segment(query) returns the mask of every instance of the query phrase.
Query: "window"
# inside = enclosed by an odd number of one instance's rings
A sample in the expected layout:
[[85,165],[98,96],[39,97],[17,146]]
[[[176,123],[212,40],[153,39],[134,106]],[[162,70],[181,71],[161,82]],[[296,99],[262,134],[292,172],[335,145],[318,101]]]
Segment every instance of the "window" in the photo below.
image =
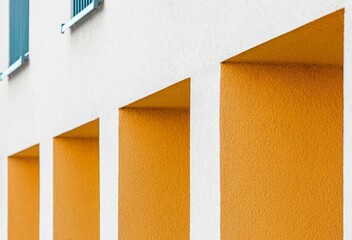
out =
[[65,31],[73,26],[83,18],[86,16],[98,7],[102,2],[102,0],[72,0],[72,18],[66,23],[61,25],[61,33],[64,33]]
[[0,74],[0,80],[11,74],[19,68],[21,67],[24,62],[28,59],[29,53],[29,0],[10,0],[10,41],[9,68],[4,72]]

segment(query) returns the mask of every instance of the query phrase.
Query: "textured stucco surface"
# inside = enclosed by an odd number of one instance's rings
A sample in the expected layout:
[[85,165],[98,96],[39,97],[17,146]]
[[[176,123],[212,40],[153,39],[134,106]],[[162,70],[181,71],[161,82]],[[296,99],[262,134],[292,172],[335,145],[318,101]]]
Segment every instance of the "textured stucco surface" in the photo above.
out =
[[53,147],[53,138],[43,140],[40,144],[40,149],[39,158],[40,170],[39,174],[40,182],[40,200],[39,220],[40,218],[39,227],[39,239],[53,240],[53,197],[54,193],[53,184]]
[[99,238],[99,185],[99,140],[94,138],[55,138],[54,141],[54,240],[69,239],[85,239],[98,240]]
[[[1,106],[1,129],[0,142],[7,142],[4,154],[17,152],[46,138],[58,135],[91,120],[98,118],[100,114],[111,107],[121,107],[195,74],[200,74],[212,64],[217,64],[245,50],[343,7],[344,0],[310,0],[308,5],[306,0],[284,1],[269,0],[265,1],[256,0],[252,1],[245,0],[231,1],[226,0],[186,1],[105,1],[103,8],[94,14],[73,31],[60,35],[60,24],[70,19],[71,1],[51,1],[39,0],[30,2],[30,63],[11,78],[0,83],[5,94],[0,96],[0,102],[7,102],[6,106]],[[0,70],[6,69],[8,61],[8,1],[0,1],[0,9],[4,10],[0,16]]]
[[338,67],[310,65],[268,65],[246,64],[223,64],[221,74],[220,140],[221,152],[221,235],[223,240],[234,239],[342,239],[342,211],[342,133],[343,129],[342,114],[343,105],[342,68]]
[[118,140],[119,111],[113,109],[104,113],[99,120],[99,133],[100,171],[100,239],[118,239],[118,177],[119,173]]
[[[318,0],[276,1],[244,0],[230,1],[226,0],[164,1],[105,1],[105,6],[73,31],[63,35],[59,33],[60,24],[70,18],[70,1],[30,1],[30,63],[10,79],[0,82],[0,157],[1,161],[0,206],[0,239],[7,239],[7,156],[40,142],[47,142],[53,137],[101,116],[105,111],[119,108],[186,78],[199,78],[193,85],[196,91],[192,98],[193,118],[193,167],[193,234],[192,239],[218,239],[218,213],[219,191],[217,162],[218,156],[218,116],[217,101],[218,91],[216,79],[209,84],[209,77],[206,72],[213,66],[233,56],[284,33],[350,4],[349,0]],[[0,70],[6,69],[8,62],[8,0],[0,1],[0,33]],[[346,145],[350,147],[351,131],[348,123],[352,110],[345,113],[345,128],[348,132]],[[116,235],[115,229],[104,222],[104,228],[108,236]],[[52,166],[48,163],[41,172],[51,176]],[[348,26],[351,26],[352,15],[351,8],[346,13]],[[41,236],[46,240],[52,238],[51,228]],[[51,196],[50,188],[42,189],[42,196]],[[346,146],[345,156],[349,163],[352,155]],[[351,38],[345,43],[345,49],[351,52]],[[106,159],[115,159],[113,151],[109,150]],[[351,109],[351,97],[345,96],[345,101]],[[346,64],[351,64],[351,53],[346,58]],[[52,156],[44,156],[42,161],[51,161]],[[346,76],[352,76],[351,71],[345,67]],[[349,167],[346,171],[346,177],[352,175]],[[116,202],[112,193],[109,202]],[[350,177],[345,186],[349,186],[352,181]],[[350,190],[347,199],[352,199]],[[104,191],[105,198],[111,195]],[[351,217],[346,217],[346,222],[350,222]],[[47,209],[49,219],[51,209]],[[107,175],[104,169],[101,176]]]
[[8,160],[8,205],[8,240],[39,240],[39,159],[37,158],[10,157]]
[[288,63],[317,64],[343,66],[343,48],[344,26],[344,9],[343,9],[323,17],[292,31],[271,40],[244,52],[227,60],[226,62],[234,62],[277,63]]
[[169,109],[124,109],[120,110],[119,151],[119,240],[158,239],[162,240],[169,239],[189,239],[190,216],[189,163],[189,110]]
[[148,96],[142,99],[140,99],[128,105],[128,108],[173,108],[190,109],[190,79],[186,79],[176,83],[170,86]]
[[210,71],[206,71],[199,75],[193,76],[191,80],[191,104],[190,113],[191,117],[190,122],[190,167],[190,219],[191,224],[190,231],[190,239],[195,240],[216,240],[220,239],[220,151],[219,126],[220,82],[220,65],[216,64],[210,68]]

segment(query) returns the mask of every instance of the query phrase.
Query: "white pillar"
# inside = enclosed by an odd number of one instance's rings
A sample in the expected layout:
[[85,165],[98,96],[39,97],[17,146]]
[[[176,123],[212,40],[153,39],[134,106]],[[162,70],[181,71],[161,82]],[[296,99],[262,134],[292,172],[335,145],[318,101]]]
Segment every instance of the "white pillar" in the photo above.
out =
[[118,159],[118,109],[114,109],[102,115],[100,119],[100,239],[109,240],[118,240],[118,172],[119,168]]
[[190,161],[190,192],[191,196],[190,225],[190,240],[220,240],[220,160],[219,117],[220,95],[220,64],[205,71],[199,75],[191,76],[191,114]]
[[40,150],[39,159],[40,163],[39,167],[40,171],[40,197],[39,230],[39,239],[44,240],[52,240],[53,238],[53,185],[53,152],[53,140],[51,137],[40,142]]
[[344,142],[344,149],[343,154],[344,158],[343,162],[344,170],[344,180],[343,184],[344,188],[343,194],[344,198],[343,207],[344,205],[344,240],[352,240],[352,1],[346,1],[345,16],[345,23],[344,30],[345,28],[344,41]]
[[[0,239],[8,239],[7,229],[8,223],[7,224],[8,216],[8,174],[7,149],[8,140],[7,136],[8,108],[8,81],[7,79],[3,81],[0,81],[0,107],[1,111],[0,116]],[[0,30],[1,34],[0,41],[0,71],[5,70],[8,66],[8,45],[9,21],[9,13],[5,10],[9,9],[9,1],[0,1],[0,9],[2,9],[0,16]]]
[[7,239],[7,231],[8,221],[7,223],[8,217],[8,190],[7,192],[8,187],[7,182],[8,184],[7,175],[8,177],[7,166],[7,157],[4,155],[0,155],[0,239]]

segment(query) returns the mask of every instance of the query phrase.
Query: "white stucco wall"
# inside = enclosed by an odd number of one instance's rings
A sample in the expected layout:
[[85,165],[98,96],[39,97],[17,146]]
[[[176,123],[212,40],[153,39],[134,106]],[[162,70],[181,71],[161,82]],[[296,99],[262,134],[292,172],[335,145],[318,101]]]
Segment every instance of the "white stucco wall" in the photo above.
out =
[[[180,80],[203,71],[210,63],[219,63],[227,58],[273,37],[284,33],[319,17],[343,7],[343,1],[330,1],[312,0],[308,3],[302,0],[290,1],[249,1],[245,0],[233,1],[224,0],[218,1],[122,1],[105,1],[104,7],[72,32],[60,34],[60,23],[67,21],[70,16],[70,1],[40,1],[30,1],[30,64],[10,79],[0,84],[2,91],[8,83],[8,112],[2,106],[0,111],[3,119],[4,115],[11,120],[4,124],[2,119],[0,125],[8,129],[8,135],[1,134],[2,142],[5,137],[8,144],[7,153],[14,153],[38,142],[43,138],[56,135],[99,116],[104,109],[114,106],[119,107]],[[0,39],[0,69],[6,69],[8,59],[7,46],[8,36],[2,33]],[[0,16],[0,31],[5,34],[8,30],[8,12],[3,10]],[[0,8],[8,9],[8,1],[1,1]],[[5,96],[1,95],[2,103]]]
[[[0,239],[6,239],[7,189],[7,165],[6,156],[17,152],[40,142],[47,142],[50,138],[98,117],[103,116],[112,109],[121,107],[187,77],[197,77],[197,83],[202,90],[201,76],[211,68],[222,61],[243,51],[274,37],[282,34],[345,6],[345,1],[341,0],[326,1],[322,0],[280,0],[253,1],[243,0],[225,0],[133,1],[105,0],[104,7],[97,12],[74,30],[60,35],[60,24],[70,19],[70,0],[62,1],[30,0],[30,63],[12,77],[0,83],[0,196]],[[0,71],[5,70],[8,63],[8,0],[0,1]],[[210,153],[218,152],[218,144],[211,145],[199,130],[190,138],[202,140]],[[117,213],[109,216],[107,209],[102,213],[104,227],[116,222]],[[207,115],[205,108],[203,113],[197,111],[197,119],[208,120],[214,124],[218,117]],[[208,234],[218,240],[219,234],[211,220],[203,219],[210,226]],[[110,199],[102,192],[102,203],[111,204],[117,197],[115,192]],[[219,211],[220,195],[211,200],[215,211]],[[202,188],[191,192],[193,199],[202,198]],[[46,185],[47,192],[41,193],[41,198],[50,201],[50,186]],[[204,226],[193,226],[194,239],[199,239],[197,234]],[[103,233],[112,238],[117,235],[115,226],[111,231]],[[352,22],[352,15],[349,10],[346,14],[346,22]],[[41,169],[41,173],[50,175],[50,163],[47,169]],[[106,149],[107,158],[116,154],[110,149]],[[345,136],[345,146],[349,146],[349,138],[350,134]],[[208,92],[209,96],[214,99],[216,92]],[[345,228],[345,235],[351,237],[351,233],[346,233],[351,228]],[[346,64],[352,65],[351,58],[345,60]],[[50,214],[43,213],[42,217],[50,218]],[[108,170],[109,162],[101,167]],[[117,135],[113,135],[105,139],[115,139]],[[351,70],[347,68],[344,74],[350,74]],[[50,156],[50,150],[41,150]],[[101,184],[107,184],[108,176]],[[346,47],[346,51],[351,52],[351,47]],[[190,105],[196,108],[197,101]],[[51,234],[43,230],[40,234]],[[190,222],[198,222],[196,217]],[[213,169],[216,178],[217,168]],[[350,103],[349,97],[344,103]],[[218,134],[212,130],[209,134]],[[197,149],[193,149],[196,158]],[[118,168],[113,163],[113,169]],[[344,92],[351,93],[351,89]]]
[[191,83],[191,103],[190,112],[191,120],[190,129],[191,133],[190,144],[190,190],[191,194],[190,199],[190,239],[195,240],[215,240],[220,239],[220,157],[220,65],[214,65],[208,70],[199,75],[193,75]]

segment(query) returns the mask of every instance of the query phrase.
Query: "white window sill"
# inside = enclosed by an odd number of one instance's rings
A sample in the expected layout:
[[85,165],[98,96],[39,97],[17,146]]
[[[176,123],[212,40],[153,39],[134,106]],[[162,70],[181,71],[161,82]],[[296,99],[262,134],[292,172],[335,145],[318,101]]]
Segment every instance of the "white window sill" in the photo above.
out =
[[61,33],[64,33],[65,31],[73,26],[77,23],[83,18],[90,13],[95,9],[98,7],[99,3],[103,2],[100,0],[92,0],[94,1],[90,4],[84,9],[68,21],[68,22],[61,25]]
[[7,70],[1,73],[0,74],[0,81],[9,76],[16,71],[22,66],[24,62],[28,60],[29,56],[29,53],[24,54],[26,55],[20,57],[17,61],[12,64],[11,65]]

